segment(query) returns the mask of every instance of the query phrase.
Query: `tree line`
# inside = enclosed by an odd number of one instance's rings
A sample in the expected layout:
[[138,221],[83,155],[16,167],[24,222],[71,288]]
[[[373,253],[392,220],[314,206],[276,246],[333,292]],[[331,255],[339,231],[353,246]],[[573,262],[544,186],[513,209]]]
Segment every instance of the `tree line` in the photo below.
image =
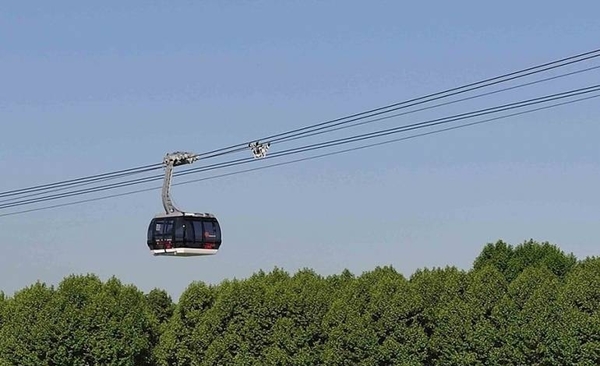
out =
[[516,246],[500,241],[486,245],[468,271],[453,267],[420,269],[407,278],[390,266],[382,266],[356,276],[347,270],[335,275],[322,276],[307,268],[291,274],[277,267],[269,272],[260,271],[245,279],[234,279],[211,285],[198,281],[191,283],[175,303],[164,290],[158,288],[146,293],[113,277],[104,282],[92,274],[67,276],[55,287],[39,282],[8,296],[0,293],[0,366],[133,365],[495,365],[600,365],[600,258],[593,257],[580,260],[549,243],[530,240]]

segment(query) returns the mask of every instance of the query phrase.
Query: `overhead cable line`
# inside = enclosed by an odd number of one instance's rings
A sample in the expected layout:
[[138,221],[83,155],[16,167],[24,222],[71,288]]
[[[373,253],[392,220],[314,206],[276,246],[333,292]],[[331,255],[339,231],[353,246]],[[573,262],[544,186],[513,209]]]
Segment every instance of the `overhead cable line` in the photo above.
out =
[[[267,141],[276,142],[288,138],[296,137],[315,132],[323,128],[336,126],[354,121],[357,117],[368,118],[404,108],[433,101],[474,90],[482,88],[565,66],[592,59],[600,56],[600,48],[550,62],[476,82],[438,92],[424,96],[392,104],[339,118],[268,136],[254,141]],[[20,194],[65,187],[73,185],[81,185],[85,182],[95,182],[94,178],[99,180],[116,178],[123,173],[130,175],[141,173],[147,171],[144,169],[158,169],[162,168],[162,163],[149,165],[79,178],[14,190],[0,192],[0,197],[8,197]],[[210,158],[246,150],[252,142],[248,142],[218,149],[196,155],[197,157]]]
[[[332,127],[303,135],[299,136],[283,138],[279,143],[288,142],[324,134],[381,121],[396,117],[404,116],[418,112],[420,112],[479,98],[546,82],[594,70],[599,69],[600,65],[598,65],[533,81],[475,95],[432,105],[408,111],[362,121],[362,117],[348,122],[359,120],[358,122],[347,125]],[[0,206],[5,203],[18,201],[27,198],[40,196],[45,194],[64,191],[74,187],[84,186],[137,174],[153,171],[162,168],[162,164],[155,164],[155,166],[130,172],[117,172],[113,175],[107,176],[101,175],[92,179],[82,180],[73,183],[58,185],[44,189],[31,190],[32,193],[23,192],[4,196],[9,198],[0,199]],[[150,177],[145,177],[137,180],[124,182],[146,182]],[[204,159],[216,157],[223,155],[218,153],[211,155],[205,156]],[[157,175],[152,178],[162,177],[162,175]],[[246,151],[245,147],[238,151]]]
[[161,169],[162,167],[162,163],[158,163],[111,172],[94,175],[86,177],[60,181],[58,182],[34,186],[26,188],[18,189],[2,192],[0,192],[0,197],[8,197],[18,195],[25,193],[36,192],[57,188],[83,184],[105,180],[113,179],[140,173]]
[[10,197],[0,199],[0,207],[2,203],[18,201],[25,198],[34,197],[50,193],[64,191],[77,187],[84,186],[130,176],[162,169],[162,165],[156,167],[138,170],[136,171],[117,174],[108,176],[96,177],[92,179],[75,182],[68,184],[45,188],[46,189],[37,189],[26,192],[7,195],[4,197]]
[[[347,122],[360,121],[352,124],[328,128],[302,135],[289,137],[279,140],[279,143],[288,142],[349,128],[368,124],[401,116],[412,114],[418,112],[432,109],[482,97],[537,84],[598,69],[600,65],[598,65],[533,81],[521,84],[454,100],[407,111],[377,118],[368,119],[362,122],[363,116]],[[11,198],[0,199],[0,206],[5,203],[19,201],[28,198],[35,197],[46,194],[68,190],[74,187],[90,185],[94,183],[101,182],[140,173],[152,171],[162,167],[158,166],[130,173],[128,172],[105,177],[97,177],[93,179],[79,181],[70,185],[60,185],[44,190],[36,190],[31,193],[14,193]],[[124,186],[128,186],[130,182],[136,182],[143,183],[160,179],[163,175],[158,175],[151,177],[146,177],[121,183],[117,183],[116,188]],[[206,159],[225,155],[222,153],[217,153],[203,157]],[[252,158],[240,159],[246,161],[252,161]],[[245,147],[238,151],[246,151]],[[220,163],[215,166],[218,166],[224,163]],[[204,170],[204,168],[195,168]],[[110,187],[111,185],[101,187]],[[92,187],[92,192],[95,191]]]
[[272,143],[286,139],[299,136],[324,129],[349,123],[360,119],[373,117],[398,110],[422,104],[434,101],[475,90],[524,77],[582,61],[598,57],[600,54],[596,54],[580,60],[572,61],[559,65],[550,66],[539,70],[528,72],[522,75],[513,75],[521,72],[507,74],[511,76],[501,81],[501,77],[493,78],[488,80],[453,89],[451,94],[445,95],[447,92],[434,93],[429,96],[417,98],[407,101],[394,104],[369,111],[360,113],[356,115],[342,118],[298,129],[299,133],[291,134],[288,132],[259,140],[262,141],[268,141]]
[[[374,147],[440,133],[464,128],[480,124],[501,120],[512,117],[549,109],[593,99],[600,97],[600,94],[545,106],[501,116],[445,128],[384,141],[321,154],[278,163],[237,171],[196,179],[173,184],[175,186],[183,185],[221,178],[287,165],[331,156]],[[161,189],[163,186],[158,186],[99,197],[35,208],[1,214],[0,217],[4,217],[51,209],[64,207],[103,200],[131,195]]]
[[[278,142],[283,143],[314,136],[337,131],[393,118],[407,115],[444,106],[495,94],[541,83],[594,70],[600,68],[600,65],[586,68],[545,78],[492,91],[437,104],[377,118],[368,119],[365,121],[361,121],[348,125],[340,126],[300,136],[284,139]],[[130,173],[123,173],[121,174],[82,181],[69,185],[60,186],[50,189],[37,191],[25,194],[24,193],[16,194],[9,198],[0,199],[0,206],[6,203],[19,201],[28,198],[40,196],[46,194],[68,190],[75,187],[86,186],[94,183],[107,181],[131,175]],[[162,175],[156,175],[154,176],[141,178],[124,182],[122,183],[136,182],[143,183],[149,181],[153,181],[162,177]],[[162,167],[155,167],[133,173],[135,174],[152,171]],[[216,154],[205,157],[204,159],[220,156]],[[249,161],[254,160],[251,158],[241,160]],[[201,167],[196,169],[205,169]]]
[[[525,107],[600,91],[600,84],[592,86],[568,91],[531,99],[478,110],[401,126],[324,142],[293,148],[272,154],[263,159],[270,159],[330,147],[376,138],[409,131],[468,119]],[[120,188],[153,181],[161,179],[161,176],[156,176],[137,179],[126,182],[105,185],[98,187],[76,190],[68,193],[56,194],[38,198],[22,200],[0,205],[0,209],[3,209],[42,202],[85,194]],[[244,158],[186,170],[175,174],[181,176],[220,169],[249,163],[257,160],[250,158]]]
[[[433,101],[467,92],[502,83],[546,71],[596,58],[600,56],[600,49],[594,50],[527,68],[517,71],[486,79],[476,82],[415,98],[391,104],[362,112],[349,115],[319,123],[264,137],[253,141],[263,141],[276,142],[281,139],[312,132],[325,126],[342,123],[346,120],[357,118],[357,117],[366,118],[408,107]],[[247,143],[243,143],[210,151],[205,153],[195,155],[199,157],[216,153],[225,153],[229,150],[247,147]]]
[[325,129],[318,129],[302,135],[286,137],[278,141],[279,143],[292,141],[300,139],[337,131],[381,121],[396,117],[408,115],[418,112],[429,110],[462,102],[496,94],[542,83],[561,78],[595,70],[600,69],[600,65],[574,71],[545,78],[500,89],[471,96],[457,99],[411,110],[377,118],[369,119],[365,121],[360,121],[362,118],[354,119],[346,122],[352,122],[359,121],[351,124],[345,124],[342,126],[329,126]]
[[[269,159],[281,156],[286,156],[292,153],[310,151],[316,149],[369,139],[412,130],[422,128],[434,126],[480,116],[528,106],[590,93],[600,91],[600,84],[592,86],[544,96],[507,104],[454,115],[400,126],[352,136],[289,149],[271,154],[263,159]],[[252,158],[242,158],[240,159],[197,167],[181,171],[174,174],[174,176],[183,176],[194,173],[200,172],[204,172],[251,162],[256,160]],[[393,118],[393,116],[387,116],[379,118]],[[160,179],[160,176],[156,176],[155,179]]]

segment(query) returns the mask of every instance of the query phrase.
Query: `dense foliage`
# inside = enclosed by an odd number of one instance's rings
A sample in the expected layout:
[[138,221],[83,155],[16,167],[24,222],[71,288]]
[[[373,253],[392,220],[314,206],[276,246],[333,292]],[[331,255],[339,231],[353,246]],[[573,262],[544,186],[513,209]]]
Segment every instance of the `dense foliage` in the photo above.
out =
[[554,245],[529,241],[515,247],[500,241],[486,245],[468,272],[452,267],[419,270],[407,279],[391,267],[378,267],[357,277],[348,271],[333,276],[323,277],[308,269],[291,274],[277,268],[268,273],[259,272],[244,280],[229,280],[214,286],[199,282],[190,283],[176,305],[164,290],[156,289],[146,294],[113,278],[103,282],[95,275],[69,276],[56,287],[36,283],[8,297],[0,292],[0,366],[17,365],[306,365],[600,365],[600,258],[577,259],[564,253]]

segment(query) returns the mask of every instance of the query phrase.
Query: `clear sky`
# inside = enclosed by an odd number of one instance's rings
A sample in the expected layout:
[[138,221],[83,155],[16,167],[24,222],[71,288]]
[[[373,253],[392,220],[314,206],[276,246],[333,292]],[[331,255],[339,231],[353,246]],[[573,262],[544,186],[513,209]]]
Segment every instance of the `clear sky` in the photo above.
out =
[[[75,1],[17,1],[0,3],[0,191],[160,162],[166,152],[184,150],[199,153],[415,97],[598,48],[600,2],[588,1],[417,2],[383,1],[244,1],[104,1],[95,3]],[[194,280],[217,283],[226,278],[244,278],[261,269],[267,271],[276,266],[292,272],[307,267],[325,275],[348,269],[357,274],[380,265],[391,265],[408,276],[417,268],[452,265],[467,269],[486,243],[502,239],[514,245],[530,238],[554,243],[580,257],[600,254],[600,155],[598,146],[600,105],[598,99],[562,108],[348,154],[173,188],[174,200],[186,210],[216,213],[221,223],[225,242],[217,256],[198,258],[160,258],[151,256],[144,241],[149,220],[162,210],[159,191],[51,210],[0,218],[0,289],[8,294],[40,280],[54,285],[69,274],[95,273],[105,279],[113,275],[146,291],[158,286],[177,297]],[[442,115],[598,83],[600,71],[447,108]],[[435,116],[432,112],[390,120],[369,128],[386,128]]]

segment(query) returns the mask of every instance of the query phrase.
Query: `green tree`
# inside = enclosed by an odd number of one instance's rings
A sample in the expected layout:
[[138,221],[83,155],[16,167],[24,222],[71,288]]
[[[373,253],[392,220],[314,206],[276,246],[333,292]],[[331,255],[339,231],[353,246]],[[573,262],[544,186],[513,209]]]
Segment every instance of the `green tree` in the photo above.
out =
[[334,365],[373,365],[377,342],[377,336],[374,329],[369,321],[369,316],[366,310],[370,299],[368,285],[368,280],[356,280],[343,288],[331,305],[323,320],[323,330],[327,339],[323,352],[321,364]]
[[53,360],[56,365],[72,364],[85,365],[152,365],[151,353],[152,349],[152,341],[157,335],[157,325],[147,304],[144,294],[133,286],[126,286],[114,277],[103,283],[96,275],[70,276],[62,281],[57,289],[53,305],[53,333],[60,345],[56,350]]
[[46,354],[53,349],[55,345],[49,337],[49,330],[51,323],[50,312],[50,305],[54,296],[54,289],[41,282],[37,282],[15,293],[13,297],[6,300],[3,313],[11,315],[5,317],[3,326],[0,330],[0,354],[5,362],[12,365],[33,366],[52,365]]
[[155,355],[159,365],[201,365],[205,351],[211,342],[209,338],[203,336],[200,330],[195,330],[206,324],[205,319],[208,311],[214,305],[218,287],[208,285],[199,281],[195,281],[188,286],[181,295],[178,303],[175,307],[173,314],[161,335],[159,344],[156,348]]
[[318,364],[321,356],[326,339],[321,326],[323,320],[329,309],[336,292],[332,282],[327,281],[312,270],[306,269],[297,272],[288,280],[279,282],[270,294],[269,306],[274,306],[279,309],[279,313],[273,326],[271,335],[268,341],[269,346],[265,350],[262,362],[267,365],[311,365]]
[[[494,265],[489,265],[465,274],[454,269],[447,269],[446,273],[449,278],[445,282],[441,290],[438,290],[445,300],[434,302],[431,315],[431,333],[428,346],[428,357],[427,364],[434,365],[491,365],[489,355],[494,346],[496,330],[490,320],[492,310],[496,303],[506,292],[507,285],[504,277]],[[449,289],[455,293],[445,293]],[[438,277],[444,272],[437,272]],[[431,283],[425,280],[422,284]],[[435,276],[433,271],[430,275]]]
[[575,313],[571,327],[575,329],[577,340],[577,360],[580,365],[596,365],[600,364],[600,258],[587,258],[576,265],[571,272],[567,275],[561,296],[563,301],[570,305]]
[[1,353],[8,362],[18,365],[150,365],[151,339],[154,332],[152,318],[142,293],[131,286],[124,286],[117,280],[113,278],[103,284],[95,275],[86,276],[70,276],[64,279],[55,290],[39,283],[18,293],[7,304],[11,317],[2,330]]
[[417,320],[428,340],[426,347],[426,354],[423,364],[428,365],[461,364],[460,360],[473,361],[475,358],[468,346],[466,329],[470,329],[468,322],[474,315],[470,313],[471,309],[467,305],[464,299],[469,283],[467,273],[454,267],[439,268],[419,270],[414,273],[410,281],[415,290],[420,309],[418,313]]
[[219,293],[214,305],[207,313],[206,322],[195,329],[205,338],[205,342],[210,344],[206,350],[204,361],[204,365],[221,364],[241,365],[256,364],[262,364],[265,350],[272,346],[274,326],[278,319],[284,315],[286,310],[285,302],[279,297],[281,290],[290,279],[289,273],[276,268],[266,275],[262,270],[246,280],[230,282],[220,288]]
[[338,293],[323,321],[323,331],[328,338],[323,353],[322,364],[335,365],[421,365],[425,357],[427,338],[417,319],[422,308],[420,298],[411,284],[391,267],[379,267],[374,270],[363,273],[359,278],[347,283]]
[[513,255],[510,259],[507,274],[509,281],[513,280],[523,271],[527,268],[534,266],[544,266],[557,276],[562,278],[570,271],[577,261],[576,257],[572,254],[566,254],[557,246],[546,242],[540,243],[530,240],[515,247]]
[[260,271],[247,279],[224,281],[218,286],[211,287],[197,283],[184,291],[157,349],[157,357],[161,365],[203,365],[222,364],[239,365],[252,364],[275,365],[311,365],[318,363],[325,340],[321,327],[322,319],[327,312],[334,292],[331,283],[309,270],[298,271],[293,277],[283,270],[276,268],[268,273]]
[[512,281],[524,270],[532,266],[545,266],[555,274],[560,277],[564,277],[576,263],[577,260],[573,254],[566,254],[556,246],[547,242],[539,243],[532,240],[528,240],[514,248],[500,240],[493,244],[487,244],[474,262],[473,268],[476,270],[489,265],[493,265],[501,271],[505,276],[508,282]]
[[481,252],[475,260],[473,266],[473,270],[477,271],[487,266],[491,265],[498,269],[504,276],[508,271],[509,267],[509,263],[514,253],[513,247],[503,241],[500,240],[495,243],[489,243],[485,245]]
[[133,286],[126,286],[114,277],[104,283],[95,275],[65,277],[56,288],[38,282],[7,298],[0,292],[0,365],[73,365],[162,365],[194,366],[219,364],[234,365],[497,365],[515,364],[544,365],[564,364],[600,365],[600,258],[588,258],[578,263],[573,254],[567,255],[554,245],[529,240],[513,248],[502,241],[485,245],[469,272],[452,267],[417,270],[408,280],[389,265],[355,276],[348,270],[325,278],[306,268],[292,275],[278,268],[267,273],[259,271],[247,279],[226,280],[215,286],[193,281],[175,304],[165,290],[154,289],[145,295]]
[[165,290],[155,288],[150,291],[146,296],[146,300],[151,311],[157,319],[160,324],[167,322],[172,316],[175,308],[175,304],[173,303],[172,299]]
[[367,319],[376,334],[377,344],[374,355],[374,364],[381,365],[421,365],[425,362],[428,339],[418,320],[424,307],[416,287],[394,269],[389,267],[379,267],[363,276],[360,280],[367,279],[370,298],[366,310]]
[[575,351],[577,344],[574,313],[565,302],[559,299],[561,284],[560,278],[545,266],[533,266],[525,269],[509,286],[507,295],[502,298],[492,312],[492,318],[498,330],[497,336],[499,347],[492,352],[492,364],[519,364],[538,365],[571,364],[576,363],[576,355]]

